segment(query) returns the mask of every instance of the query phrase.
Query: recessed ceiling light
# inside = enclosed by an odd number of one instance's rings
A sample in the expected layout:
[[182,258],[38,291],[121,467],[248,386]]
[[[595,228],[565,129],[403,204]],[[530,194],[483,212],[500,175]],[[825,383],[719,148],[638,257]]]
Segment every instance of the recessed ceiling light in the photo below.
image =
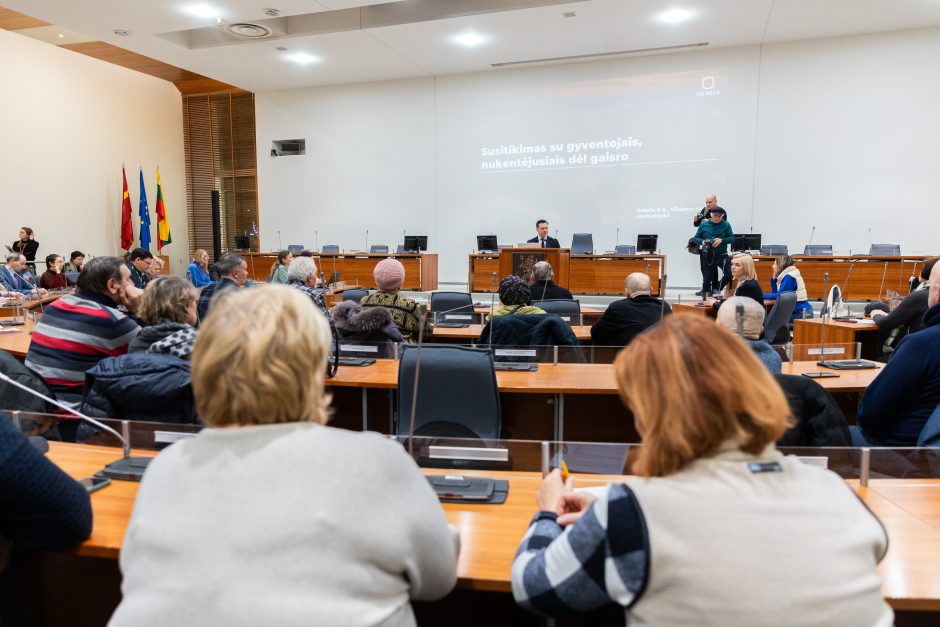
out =
[[273,8],[268,8],[263,10],[263,13],[271,17],[276,17],[280,15],[280,10]]
[[466,47],[473,47],[481,45],[487,42],[488,38],[478,33],[472,32],[468,32],[452,37],[453,42]]
[[197,17],[207,19],[219,17],[220,13],[218,10],[204,3],[190,5],[184,8],[184,11]]
[[128,30],[124,29],[116,29],[112,31],[112,32],[116,35],[124,37],[128,36],[132,33]]
[[687,9],[675,8],[661,12],[656,16],[656,20],[662,23],[673,24],[682,22],[690,19],[696,15],[695,11]]
[[321,58],[305,52],[296,52],[284,56],[284,58],[292,62],[303,65],[321,62]]

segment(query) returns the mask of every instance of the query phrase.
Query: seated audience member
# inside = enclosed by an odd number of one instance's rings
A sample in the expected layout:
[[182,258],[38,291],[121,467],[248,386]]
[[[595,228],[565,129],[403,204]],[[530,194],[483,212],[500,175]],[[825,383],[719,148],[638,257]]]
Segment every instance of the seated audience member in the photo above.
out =
[[[763,328],[765,313],[764,305],[758,305],[752,298],[736,296],[723,302],[718,312],[717,321],[722,326],[745,341],[757,357],[772,374],[781,374],[782,360],[780,356],[768,342],[763,339]],[[741,326],[739,331],[738,311],[741,307]]]
[[92,511],[89,497],[84,487],[43,456],[13,424],[6,416],[0,415],[0,514],[0,536],[24,548],[36,550],[57,550],[77,544],[90,536],[92,529]]
[[456,583],[457,538],[432,490],[402,446],[382,436],[327,427],[330,396],[323,387],[331,334],[327,322],[306,296],[280,285],[227,294],[203,323],[191,364],[198,413],[208,426],[194,438],[174,443],[153,460],[141,484],[121,553],[123,599],[109,623],[112,627],[178,624],[229,625],[413,625],[415,621],[409,600],[432,600],[445,596]]
[[395,324],[388,309],[380,307],[365,308],[353,301],[343,301],[333,306],[329,312],[341,339],[349,341],[381,345],[378,357],[389,358],[395,355],[393,344],[399,344],[403,342],[403,337],[399,329]]
[[763,292],[757,279],[755,265],[752,257],[745,253],[735,253],[732,258],[730,264],[732,277],[735,282],[735,291],[730,294],[730,278],[728,284],[728,288],[725,292],[722,299],[709,298],[706,302],[710,304],[717,310],[721,305],[722,300],[735,296],[748,297],[763,305]]
[[365,308],[376,307],[386,307],[392,315],[393,320],[404,338],[408,341],[417,341],[420,321],[420,307],[414,300],[401,296],[399,292],[404,281],[405,273],[404,266],[396,259],[389,258],[381,261],[376,265],[373,272],[378,291],[362,298],[359,303]]
[[197,249],[194,253],[192,261],[187,270],[187,276],[195,287],[199,288],[209,285],[213,282],[209,276],[208,270],[209,254],[203,249]]
[[534,281],[530,287],[534,300],[556,300],[563,299],[572,300],[573,297],[570,291],[554,283],[553,278],[553,270],[550,264],[546,261],[540,261],[533,266],[532,273]]
[[30,280],[26,278],[23,274],[27,264],[25,256],[17,252],[11,252],[6,257],[6,263],[0,272],[0,286],[7,291],[24,295],[32,294],[38,291],[46,291],[39,288]]
[[149,251],[142,248],[136,248],[127,256],[127,266],[131,274],[131,278],[133,283],[137,288],[142,290],[151,279],[150,270],[154,257]]
[[501,307],[485,318],[487,322],[492,317],[514,314],[545,314],[546,312],[538,307],[531,305],[531,291],[529,285],[522,279],[514,275],[509,275],[500,282],[498,290]]
[[664,315],[672,314],[671,307],[662,300],[651,295],[651,280],[645,273],[632,273],[626,277],[624,284],[625,298],[610,304],[598,322],[591,327],[591,334],[594,344],[612,346],[627,346],[635,336],[651,326],[661,321]]
[[65,289],[70,285],[74,285],[74,283],[69,282],[62,270],[63,264],[63,259],[60,255],[54,254],[49,254],[45,260],[46,270],[40,277],[39,283],[40,287],[49,290],[58,290]]
[[[76,293],[62,297],[47,306],[34,330],[25,361],[26,366],[44,380],[59,401],[77,406],[81,398],[86,371],[94,367],[101,359],[126,353],[129,344],[141,330],[136,320],[117,308],[122,305],[130,312],[136,312],[142,294],[130,281],[130,270],[116,257],[97,257],[87,263],[79,278]],[[68,438],[70,429],[60,423],[64,438]],[[77,429],[77,423],[69,426]]]
[[[779,453],[773,444],[787,429],[790,409],[782,391],[750,351],[723,328],[702,317],[673,316],[639,336],[617,356],[615,371],[624,404],[630,409],[643,442],[626,483],[611,485],[600,498],[586,492],[573,492],[556,469],[544,479],[535,499],[539,509],[518,551],[512,570],[512,589],[517,602],[532,611],[551,616],[615,603],[623,606],[627,625],[743,625],[790,624],[813,625],[892,625],[893,614],[881,594],[877,564],[887,550],[887,536],[881,524],[840,476]],[[771,565],[752,577],[755,564]]]
[[800,318],[813,318],[814,314],[808,296],[803,279],[792,258],[788,255],[777,255],[772,266],[771,293],[763,296],[768,299],[776,299],[778,294],[782,292],[797,292],[797,302],[791,317],[791,321]]
[[[880,329],[880,344],[884,353],[891,353],[903,337],[909,333],[913,333],[924,328],[923,316],[928,307],[929,287],[929,279],[931,272],[939,257],[932,257],[926,261],[920,274],[921,279],[915,289],[901,300],[899,304],[892,310],[886,311],[873,306],[870,315]],[[877,302],[869,305],[880,305],[887,309],[883,303]]]
[[164,264],[164,260],[159,257],[154,257],[151,261],[150,267],[147,273],[150,276],[151,280],[161,275]]
[[293,260],[293,254],[287,250],[282,250],[277,254],[277,259],[272,265],[268,279],[268,283],[288,284],[288,269],[290,264]]
[[316,264],[310,256],[299,256],[292,260],[288,268],[288,280],[287,285],[304,293],[310,298],[320,311],[329,317],[329,311],[325,303],[323,292],[317,288],[319,280]]
[[924,328],[918,332],[910,334],[900,342],[886,365],[865,391],[857,413],[858,428],[853,429],[853,437],[861,435],[868,444],[880,446],[913,446],[931,414],[940,403],[940,264],[935,264],[929,277],[928,308],[923,318]]
[[128,347],[128,353],[144,352],[170,354],[186,359],[190,357],[197,332],[194,326],[197,321],[197,309],[198,293],[190,283],[181,277],[161,276],[150,282],[142,295],[137,313],[137,317],[144,326]]
[[81,272],[85,259],[85,255],[82,251],[76,250],[70,254],[70,260],[64,267],[64,272]]
[[244,287],[248,278],[247,263],[241,255],[234,253],[224,253],[214,265],[220,275],[220,280],[205,287],[200,292],[197,312],[200,321],[204,320],[210,309],[213,299],[220,293],[233,289]]

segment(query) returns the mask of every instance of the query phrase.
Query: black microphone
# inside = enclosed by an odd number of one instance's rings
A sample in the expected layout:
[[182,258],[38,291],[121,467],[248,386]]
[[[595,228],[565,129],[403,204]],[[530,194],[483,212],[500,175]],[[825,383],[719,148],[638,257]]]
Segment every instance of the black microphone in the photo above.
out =
[[315,251],[319,251],[318,238],[318,231],[319,230],[315,229],[315,245],[314,249]]
[[618,244],[619,246],[619,235],[620,227],[617,227],[616,232],[616,241],[615,248]]
[[666,298],[665,291],[666,289],[667,275],[663,274],[660,278],[660,288],[661,310],[660,321],[664,320],[664,315],[666,303]]
[[368,244],[369,236],[369,231],[370,230],[366,229],[366,234],[365,251],[368,252],[369,250],[369,242]]
[[4,373],[0,371],[0,381],[4,381],[18,388],[95,426],[112,434],[122,443],[123,455],[121,459],[109,463],[100,471],[101,475],[114,479],[129,481],[139,481],[152,458],[148,457],[138,458],[131,457],[131,451],[128,432],[130,421],[122,420],[123,428],[127,431],[123,435],[107,425],[83,414],[60,402],[46,396],[11,378]]
[[807,245],[808,246],[812,244],[812,241],[814,236],[816,225],[812,226],[811,236]]

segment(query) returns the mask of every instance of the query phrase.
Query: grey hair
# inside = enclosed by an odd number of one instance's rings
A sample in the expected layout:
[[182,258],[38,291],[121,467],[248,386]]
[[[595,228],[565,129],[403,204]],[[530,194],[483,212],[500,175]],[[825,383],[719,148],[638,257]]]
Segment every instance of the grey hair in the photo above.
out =
[[5,259],[7,263],[11,263],[19,260],[20,257],[24,255],[18,252],[11,252],[6,255]]
[[305,282],[308,276],[317,274],[317,268],[312,258],[303,256],[298,256],[292,260],[288,268],[288,279]]
[[624,285],[626,290],[632,295],[639,294],[650,294],[651,290],[651,284],[649,276],[643,273],[636,272],[630,274],[626,277]]
[[735,296],[726,300],[719,309],[717,319],[719,323],[734,334],[738,335],[736,312],[739,305],[743,306],[743,339],[759,339],[763,333],[763,326],[765,315],[765,307],[750,297]]
[[246,261],[242,256],[235,253],[224,253],[215,264],[216,269],[221,276],[225,277],[231,275],[233,271],[239,268]]
[[533,277],[535,281],[546,281],[550,279],[552,274],[552,268],[548,261],[539,261],[533,266],[532,271]]

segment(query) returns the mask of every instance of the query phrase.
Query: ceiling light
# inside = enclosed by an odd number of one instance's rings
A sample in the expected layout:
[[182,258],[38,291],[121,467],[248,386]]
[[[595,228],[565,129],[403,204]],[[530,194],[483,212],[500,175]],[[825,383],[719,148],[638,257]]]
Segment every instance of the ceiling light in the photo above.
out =
[[488,39],[484,36],[474,32],[468,32],[451,38],[453,42],[466,47],[474,47],[486,43]]
[[64,39],[64,37],[65,37],[63,33],[58,33],[58,35],[57,35],[59,39]]
[[320,58],[305,52],[296,52],[284,56],[284,58],[295,63],[305,65],[320,62]]
[[132,33],[128,30],[124,29],[116,29],[112,31],[112,32],[116,35],[124,37],[128,36]]
[[273,8],[268,8],[263,10],[263,13],[271,17],[276,17],[280,15],[280,10]]
[[661,23],[672,24],[680,23],[690,19],[696,15],[696,12],[688,9],[674,8],[662,12],[657,15],[655,19]]
[[219,25],[221,25],[223,23],[223,19],[221,17],[217,17],[216,19],[216,23]]
[[220,12],[214,8],[206,4],[201,3],[188,6],[183,10],[186,12],[197,17],[207,19],[215,18],[219,17]]

